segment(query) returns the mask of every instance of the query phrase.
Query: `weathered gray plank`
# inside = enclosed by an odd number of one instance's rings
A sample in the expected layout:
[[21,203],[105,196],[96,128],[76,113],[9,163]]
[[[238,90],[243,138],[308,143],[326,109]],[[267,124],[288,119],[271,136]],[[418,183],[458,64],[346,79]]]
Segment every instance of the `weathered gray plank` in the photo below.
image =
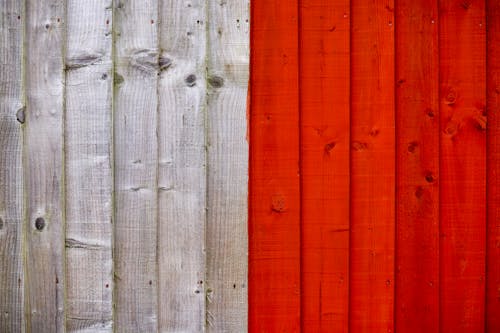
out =
[[28,0],[26,4],[26,93],[27,99],[25,141],[25,167],[27,198],[26,252],[27,262],[26,270],[27,278],[27,291],[29,306],[27,324],[29,332],[64,332],[64,256],[63,187],[63,124],[64,66],[63,62],[65,9],[63,0]]
[[67,296],[66,325],[67,331],[78,332],[112,332],[112,304],[113,268],[111,248],[112,244],[112,153],[111,149],[112,137],[112,65],[111,61],[112,41],[112,0],[67,0],[66,99],[65,134],[66,202],[66,258]]
[[114,19],[115,39],[114,109],[115,189],[115,212],[116,216],[115,235],[115,326],[117,332],[155,332],[157,328],[157,234],[157,107],[158,47],[158,5],[156,0],[118,0],[113,2],[115,7]]
[[247,225],[248,143],[246,139],[247,129],[247,90],[249,74],[249,0],[223,1],[209,1],[209,17],[208,82],[209,86],[208,103],[208,203],[207,232],[207,288],[209,288],[207,310],[207,332],[247,332],[248,309],[247,302],[247,254],[248,250]]
[[162,68],[159,85],[159,270],[160,292],[159,305],[160,332],[203,332],[205,321],[205,219],[206,215],[205,122],[206,96],[206,0],[185,1],[179,0],[161,0],[160,64]]
[[17,119],[23,122],[24,117],[23,113],[24,93],[22,81],[23,27],[25,19],[21,2],[14,0],[5,0],[0,3],[0,167],[0,328],[0,332],[19,332],[24,331],[24,283],[22,246],[23,242],[23,195],[22,144],[23,135],[21,123]]

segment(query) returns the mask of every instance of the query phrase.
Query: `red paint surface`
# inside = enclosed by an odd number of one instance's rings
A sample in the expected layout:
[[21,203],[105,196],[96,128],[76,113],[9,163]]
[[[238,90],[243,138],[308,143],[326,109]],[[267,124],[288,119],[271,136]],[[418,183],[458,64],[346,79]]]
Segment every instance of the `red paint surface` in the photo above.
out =
[[486,279],[487,283],[486,296],[486,333],[493,333],[500,332],[500,0],[487,0],[487,19],[487,117],[488,123],[487,166],[487,202],[488,206],[487,229],[487,274]]
[[249,332],[304,332],[401,333],[500,332],[500,131],[499,105],[500,87],[500,2],[493,0],[464,1],[460,0],[372,0],[301,0],[288,2],[252,0],[250,111]]
[[439,333],[439,181],[436,177],[439,173],[439,74],[438,39],[438,6],[436,0],[399,0],[396,7],[396,90],[397,189],[396,260],[396,281],[395,306],[396,332],[419,333]]
[[302,288],[302,332],[348,332],[349,261],[349,147],[350,143],[349,106],[349,33],[350,29],[349,0],[320,1],[316,0],[302,0],[300,8],[300,75],[301,119],[301,190],[302,232],[301,236]]
[[250,179],[249,268],[249,331],[254,332],[300,332],[300,195],[299,172],[299,111],[298,78],[298,7],[296,2],[288,1],[285,5],[279,0],[268,0],[252,2],[251,61],[251,74]]
[[385,332],[394,332],[394,255],[395,225],[395,128],[394,65],[394,6],[392,1],[377,1],[351,0],[351,7],[351,217],[350,286],[350,331],[362,333]]
[[440,321],[442,332],[483,332],[485,319],[485,275],[486,197],[486,84],[486,38],[485,1],[465,1],[441,0],[439,18],[440,92],[440,171],[439,175],[440,191],[440,300],[441,304]]

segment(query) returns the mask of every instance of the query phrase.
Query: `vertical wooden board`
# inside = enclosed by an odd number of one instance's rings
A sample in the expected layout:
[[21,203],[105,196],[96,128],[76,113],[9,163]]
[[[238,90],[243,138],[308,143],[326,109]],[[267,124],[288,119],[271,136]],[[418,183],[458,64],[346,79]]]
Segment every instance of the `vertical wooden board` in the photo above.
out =
[[114,23],[115,44],[114,57],[115,62],[114,85],[114,154],[115,168],[114,172],[115,188],[115,235],[114,239],[115,279],[115,320],[114,327],[117,332],[154,332],[158,329],[157,307],[158,303],[157,236],[157,92],[158,72],[158,4],[156,0],[119,0],[114,2]]
[[24,120],[23,61],[24,9],[20,1],[10,0],[1,2],[0,7],[0,140],[0,274],[0,332],[22,332],[24,328],[24,285],[25,281],[23,267],[23,221],[24,197],[22,164],[23,142],[23,133],[21,124]]
[[396,22],[396,89],[397,187],[396,268],[395,323],[397,332],[418,332],[439,333],[439,185],[436,179],[439,172],[439,121],[438,117],[439,103],[438,22],[438,2],[431,0],[418,1],[408,0],[397,1],[395,10]]
[[209,291],[207,299],[207,332],[247,332],[248,310],[248,268],[247,264],[248,246],[247,228],[248,206],[248,157],[247,126],[247,93],[249,74],[249,0],[238,0],[229,2],[209,1],[208,30],[208,74],[207,145],[208,149],[207,208],[207,225],[206,236],[207,258],[207,287]]
[[348,332],[349,270],[349,164],[350,155],[349,96],[349,78],[350,70],[349,59],[350,25],[349,1],[339,0],[326,2],[318,0],[303,0],[300,7],[300,56],[301,160],[301,250],[302,332]]
[[83,332],[112,332],[112,314],[113,266],[111,253],[112,243],[112,144],[112,65],[111,60],[112,38],[112,0],[95,0],[89,1],[67,0],[66,89],[65,142],[66,208],[66,256],[67,298],[66,327],[67,331]]
[[350,284],[350,331],[355,332],[393,332],[394,277],[395,203],[395,139],[394,74],[394,1],[372,1],[352,0],[351,5],[351,221]]
[[298,61],[298,1],[290,1],[285,5],[275,0],[268,1],[256,0],[251,3],[252,26],[251,31],[251,83],[250,168],[249,279],[249,332],[300,332],[300,194],[299,171],[299,118]]
[[441,237],[440,250],[440,324],[442,332],[484,332],[485,306],[486,182],[486,117],[485,100],[486,86],[485,1],[469,1],[441,0],[439,18],[440,88],[440,228]]
[[159,327],[161,332],[201,332],[205,325],[205,234],[206,212],[206,149],[205,145],[206,79],[206,38],[207,32],[206,1],[200,0],[191,1],[163,0],[161,4],[160,62],[161,70],[159,84],[159,233]]
[[34,332],[63,332],[65,321],[64,298],[64,195],[63,158],[64,60],[63,55],[65,31],[65,0],[34,1],[26,1],[26,89],[27,99],[25,141],[25,167],[27,199],[26,251],[27,299],[29,306],[27,310],[27,330]]
[[500,87],[500,2],[493,0],[488,0],[486,4],[487,24],[487,115],[488,122],[487,143],[487,206],[487,263],[487,274],[486,279],[487,283],[486,296],[486,333],[500,332],[500,208]]

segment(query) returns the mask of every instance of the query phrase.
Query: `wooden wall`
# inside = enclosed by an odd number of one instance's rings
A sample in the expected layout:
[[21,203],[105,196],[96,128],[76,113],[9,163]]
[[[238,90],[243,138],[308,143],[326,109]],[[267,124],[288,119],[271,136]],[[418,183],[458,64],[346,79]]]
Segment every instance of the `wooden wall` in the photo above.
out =
[[243,332],[247,330],[247,186],[248,178],[247,97],[249,70],[249,1],[153,0],[1,0],[0,8],[0,332]]
[[500,332],[500,1],[491,0],[251,0],[209,0],[0,0],[0,332],[210,332],[493,333]]
[[249,259],[249,324],[252,332],[307,332],[397,333],[500,332],[500,210],[499,183],[500,2],[495,0],[318,0],[260,1],[252,1],[251,76],[251,115]]

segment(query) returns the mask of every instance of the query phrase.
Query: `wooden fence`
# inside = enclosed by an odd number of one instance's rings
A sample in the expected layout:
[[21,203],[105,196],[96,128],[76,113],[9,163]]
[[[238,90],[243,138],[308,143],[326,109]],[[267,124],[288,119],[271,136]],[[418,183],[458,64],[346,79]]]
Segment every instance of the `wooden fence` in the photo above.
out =
[[493,333],[500,332],[500,0],[296,0],[252,1],[250,200],[249,328],[252,332],[451,333]]
[[251,9],[248,0],[0,0],[0,332],[214,332],[489,333],[500,331],[500,0],[252,0]]
[[189,0],[0,0],[0,80],[0,332],[7,332],[171,332],[201,332],[204,327],[213,332],[245,332],[247,325],[247,212],[248,144],[246,138],[246,110],[249,50],[249,4],[247,0],[215,1]]

